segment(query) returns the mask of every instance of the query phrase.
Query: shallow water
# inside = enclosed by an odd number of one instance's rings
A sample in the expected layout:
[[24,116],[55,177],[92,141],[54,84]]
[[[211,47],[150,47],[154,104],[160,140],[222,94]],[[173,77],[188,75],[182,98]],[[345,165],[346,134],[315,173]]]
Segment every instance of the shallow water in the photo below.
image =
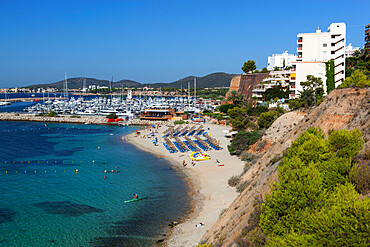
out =
[[[188,201],[186,197],[186,185],[177,172],[171,168],[166,160],[155,157],[121,141],[120,136],[134,131],[133,127],[100,126],[86,125],[52,124],[18,122],[0,122],[0,189],[1,193],[0,208],[0,246],[145,246],[153,244],[159,235],[164,232],[168,223],[188,211]],[[149,199],[124,204],[124,201],[131,198],[134,192]]]

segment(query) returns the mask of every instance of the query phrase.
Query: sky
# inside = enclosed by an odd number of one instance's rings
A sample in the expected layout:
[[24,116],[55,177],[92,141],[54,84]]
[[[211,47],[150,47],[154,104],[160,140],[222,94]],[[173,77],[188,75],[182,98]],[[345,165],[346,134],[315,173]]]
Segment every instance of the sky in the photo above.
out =
[[370,23],[370,1],[314,0],[275,1],[223,0],[186,0],[182,1],[172,0],[59,0],[42,1],[38,0],[0,0],[0,87],[16,87],[42,83],[49,83],[63,80],[66,71],[69,78],[82,76],[109,80],[114,76],[114,82],[125,78],[143,83],[162,82],[171,82],[190,75],[202,76],[215,72],[222,72],[240,74],[243,63],[248,60],[255,60],[259,70],[267,66],[267,57],[272,54],[281,53],[286,50],[290,53],[296,53],[297,33],[314,32],[318,27],[325,32],[332,22],[345,22],[347,26],[347,42],[355,46],[364,47],[364,26]]

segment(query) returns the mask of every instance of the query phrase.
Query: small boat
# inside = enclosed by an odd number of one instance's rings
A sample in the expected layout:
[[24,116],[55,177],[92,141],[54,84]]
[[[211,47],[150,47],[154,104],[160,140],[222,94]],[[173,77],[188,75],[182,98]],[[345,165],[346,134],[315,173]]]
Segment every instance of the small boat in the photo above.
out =
[[124,201],[124,203],[134,202],[140,200],[148,198],[144,196],[145,197],[140,197],[136,199],[132,199],[130,200]]

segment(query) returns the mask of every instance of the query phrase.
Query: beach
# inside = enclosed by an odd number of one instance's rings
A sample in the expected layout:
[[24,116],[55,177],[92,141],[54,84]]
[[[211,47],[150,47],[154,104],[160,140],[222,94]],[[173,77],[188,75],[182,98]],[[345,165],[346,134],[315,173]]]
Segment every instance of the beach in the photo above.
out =
[[[208,124],[209,130],[207,128],[207,124],[204,124],[204,128],[212,137],[217,139],[221,144],[222,150],[216,151],[217,150],[206,151],[211,156],[211,160],[200,161],[196,161],[194,167],[189,156],[191,152],[181,153],[179,152],[171,154],[163,145],[163,133],[168,127],[164,126],[158,127],[158,146],[154,146],[152,142],[153,138],[142,138],[150,132],[150,128],[142,129],[139,135],[133,134],[128,135],[128,142],[143,150],[153,154],[155,156],[164,158],[170,161],[172,165],[182,172],[187,176],[189,184],[192,209],[186,221],[174,227],[172,233],[166,241],[166,246],[194,246],[198,244],[202,237],[211,226],[216,222],[223,210],[227,208],[238,195],[235,188],[228,186],[227,181],[233,175],[238,175],[242,172],[244,164],[239,158],[230,155],[226,147],[231,141],[224,136],[223,130],[231,128],[222,125]],[[185,168],[182,164],[185,159],[187,165]],[[202,222],[203,226],[195,227]],[[217,159],[220,163],[215,163]]]

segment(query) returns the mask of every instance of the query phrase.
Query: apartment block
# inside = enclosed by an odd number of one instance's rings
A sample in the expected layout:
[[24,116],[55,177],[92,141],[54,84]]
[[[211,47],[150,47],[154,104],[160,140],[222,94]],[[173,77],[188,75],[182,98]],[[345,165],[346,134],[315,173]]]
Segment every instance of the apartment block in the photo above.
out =
[[369,24],[365,26],[365,43],[364,48],[369,49],[370,49],[370,24]]
[[264,79],[258,84],[253,87],[252,94],[252,98],[256,98],[257,99],[257,103],[262,103],[263,101],[264,95],[267,89],[273,88],[280,85],[284,90],[288,90],[290,91],[289,98],[290,99],[294,98],[295,82],[295,75],[294,71],[290,70],[285,70],[281,71],[272,71],[270,72],[268,77]]
[[297,56],[294,54],[289,54],[288,51],[286,51],[281,54],[272,54],[272,56],[268,56],[268,64],[267,69],[271,71],[272,69],[273,71],[275,67],[277,67],[281,70],[287,67],[291,67],[292,66],[292,62],[294,62],[297,60]]
[[296,71],[296,80],[295,95],[298,95],[303,89],[299,82],[306,81],[307,75],[312,75],[316,77],[321,77],[324,83],[324,89],[326,92],[326,78],[325,63],[331,59],[334,59],[334,79],[336,88],[345,80],[345,55],[346,33],[346,23],[332,23],[329,27],[327,32],[323,32],[319,29],[314,33],[298,33],[297,50],[298,54],[297,61],[292,63]]

